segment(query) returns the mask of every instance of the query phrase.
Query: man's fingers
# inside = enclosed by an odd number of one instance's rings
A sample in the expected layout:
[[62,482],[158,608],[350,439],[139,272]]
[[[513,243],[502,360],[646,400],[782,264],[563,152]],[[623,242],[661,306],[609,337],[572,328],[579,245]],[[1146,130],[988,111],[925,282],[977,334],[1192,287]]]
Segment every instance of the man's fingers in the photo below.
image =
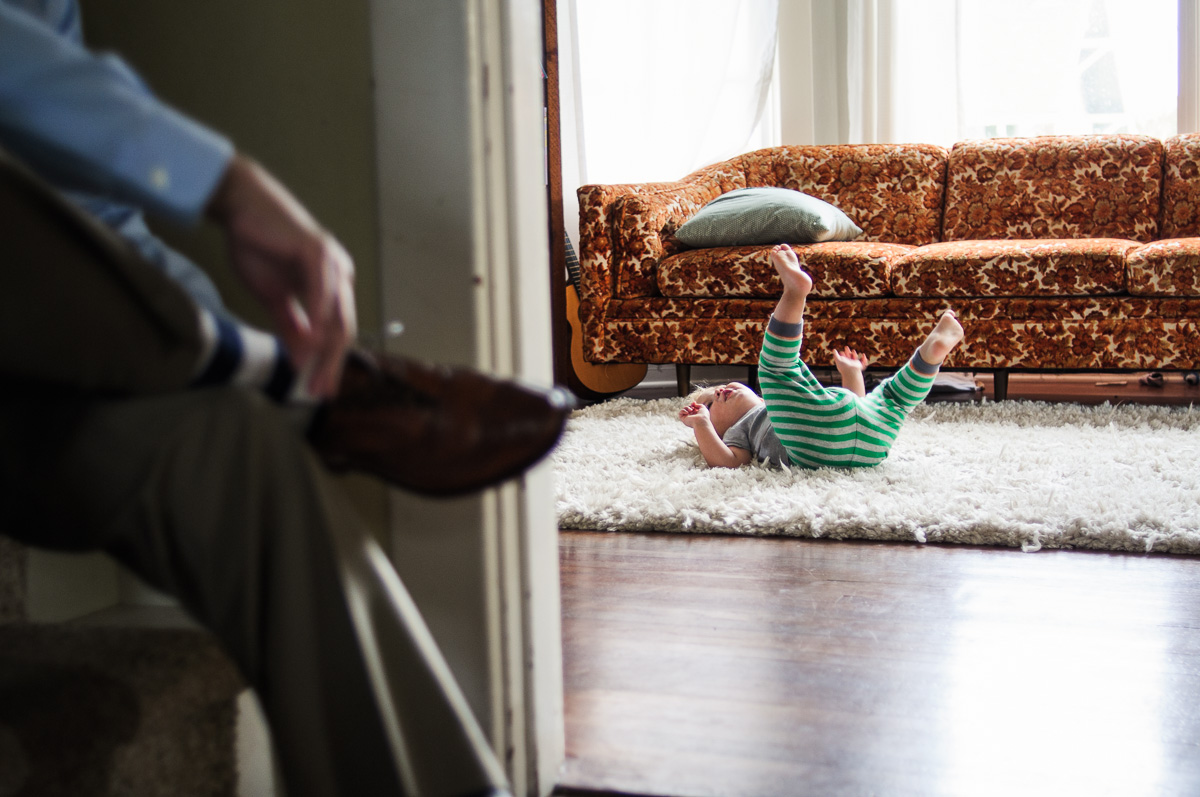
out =
[[232,265],[268,312],[298,371],[309,375],[309,383],[318,396],[329,396],[337,390],[345,350],[356,333],[353,303],[353,263],[348,253],[329,233],[321,228],[288,190],[254,162],[240,155],[234,158],[207,209],[210,218],[224,228],[229,238]]
[[331,294],[323,333],[319,339],[321,344],[315,353],[309,388],[313,395],[323,398],[332,398],[339,390],[346,349],[353,343],[357,333],[356,316],[352,289],[348,272],[343,271]]
[[315,397],[323,399],[328,398],[335,394],[340,381],[343,362],[342,352],[340,348],[335,350],[327,348],[319,353],[314,362],[314,367],[310,373],[308,388],[309,393]]
[[357,334],[354,302],[353,267],[349,256],[336,240],[323,234],[320,246],[308,252],[300,271],[304,278],[298,292],[303,294],[303,303],[309,329],[310,351],[308,391],[318,398],[329,398],[336,394],[339,387],[345,352]]
[[270,314],[276,330],[286,347],[293,364],[298,371],[304,370],[313,356],[313,332],[308,315],[297,298],[284,296],[274,301],[267,309]]
[[349,258],[334,238],[323,233],[318,240],[318,244],[305,254],[305,262],[301,264],[303,302],[308,312],[313,329],[319,335],[330,324],[337,310],[338,293],[342,286],[342,276]]

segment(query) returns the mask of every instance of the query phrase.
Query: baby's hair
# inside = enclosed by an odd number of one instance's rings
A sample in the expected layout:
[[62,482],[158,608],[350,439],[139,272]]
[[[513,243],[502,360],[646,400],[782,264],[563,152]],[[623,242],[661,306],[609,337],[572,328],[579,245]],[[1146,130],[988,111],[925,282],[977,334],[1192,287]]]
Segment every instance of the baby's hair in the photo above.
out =
[[700,394],[716,386],[717,385],[703,384],[698,384],[690,393],[683,398],[685,406],[698,401]]

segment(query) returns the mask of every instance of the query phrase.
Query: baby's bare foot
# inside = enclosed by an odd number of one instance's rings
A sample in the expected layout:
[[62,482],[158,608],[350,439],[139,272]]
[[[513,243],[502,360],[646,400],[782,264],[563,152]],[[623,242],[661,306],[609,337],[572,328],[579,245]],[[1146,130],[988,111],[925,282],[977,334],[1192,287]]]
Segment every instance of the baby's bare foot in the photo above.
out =
[[783,283],[785,292],[791,292],[804,298],[811,291],[813,284],[811,277],[800,267],[798,259],[791,247],[785,243],[776,246],[771,250],[770,258]]
[[964,338],[964,332],[953,311],[948,309],[942,315],[937,324],[920,347],[920,355],[924,361],[934,365],[940,365],[957,344]]

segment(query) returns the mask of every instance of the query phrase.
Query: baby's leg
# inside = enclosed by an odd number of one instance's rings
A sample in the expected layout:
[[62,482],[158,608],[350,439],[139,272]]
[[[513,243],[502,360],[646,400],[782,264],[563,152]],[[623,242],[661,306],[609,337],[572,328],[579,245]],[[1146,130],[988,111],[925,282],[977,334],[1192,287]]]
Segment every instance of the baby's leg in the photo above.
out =
[[759,362],[759,382],[771,425],[794,465],[813,468],[839,463],[840,459],[852,453],[854,445],[851,433],[854,425],[854,395],[845,390],[824,388],[799,358],[800,339],[775,336],[769,327],[765,335]]
[[815,468],[840,463],[853,456],[855,415],[853,404],[856,398],[848,391],[828,389],[822,386],[800,358],[805,303],[812,286],[812,278],[800,268],[798,260],[789,246],[781,245],[772,250],[771,259],[783,283],[784,290],[768,326],[759,360],[759,380],[768,415],[773,429],[796,466]]
[[864,424],[864,445],[860,447],[860,453],[883,460],[886,456],[903,422],[912,409],[926,398],[945,358],[963,337],[963,330],[952,311],[948,310],[943,313],[934,329],[906,364],[894,375],[882,383],[859,403]]
[[760,354],[759,379],[763,394],[770,404],[770,395],[785,396],[799,394],[815,398],[821,396],[825,390],[801,360],[800,356],[803,328],[803,315],[807,296],[812,287],[812,280],[799,266],[798,260],[789,245],[783,244],[773,248],[770,258],[784,284],[784,291],[768,324]]
[[952,310],[946,310],[925,340],[906,364],[892,377],[884,382],[876,389],[895,405],[895,409],[906,415],[927,396],[930,389],[944,359],[963,338],[964,333]]
[[781,243],[772,250],[770,258],[782,281],[784,289],[772,317],[778,321],[772,331],[784,338],[797,339],[801,338],[801,328],[806,302],[806,298],[813,286],[812,278],[801,269],[797,258],[790,246]]
[[918,349],[918,353],[923,361],[928,365],[940,366],[944,360],[958,343],[964,338],[964,332],[953,311],[948,309],[943,313],[934,329],[930,333]]

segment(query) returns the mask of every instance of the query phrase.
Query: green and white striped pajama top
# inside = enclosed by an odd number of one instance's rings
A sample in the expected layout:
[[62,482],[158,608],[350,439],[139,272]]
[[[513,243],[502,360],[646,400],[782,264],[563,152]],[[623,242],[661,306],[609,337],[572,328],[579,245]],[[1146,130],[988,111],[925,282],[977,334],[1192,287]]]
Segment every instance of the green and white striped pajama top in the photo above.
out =
[[[912,358],[897,372],[861,398],[845,388],[822,386],[800,359],[801,340],[783,339],[767,330],[759,359],[759,383],[771,424],[794,465],[806,468],[835,467],[865,467],[877,465],[886,458],[907,414],[927,396],[939,368]],[[923,374],[919,368],[931,371]]]

